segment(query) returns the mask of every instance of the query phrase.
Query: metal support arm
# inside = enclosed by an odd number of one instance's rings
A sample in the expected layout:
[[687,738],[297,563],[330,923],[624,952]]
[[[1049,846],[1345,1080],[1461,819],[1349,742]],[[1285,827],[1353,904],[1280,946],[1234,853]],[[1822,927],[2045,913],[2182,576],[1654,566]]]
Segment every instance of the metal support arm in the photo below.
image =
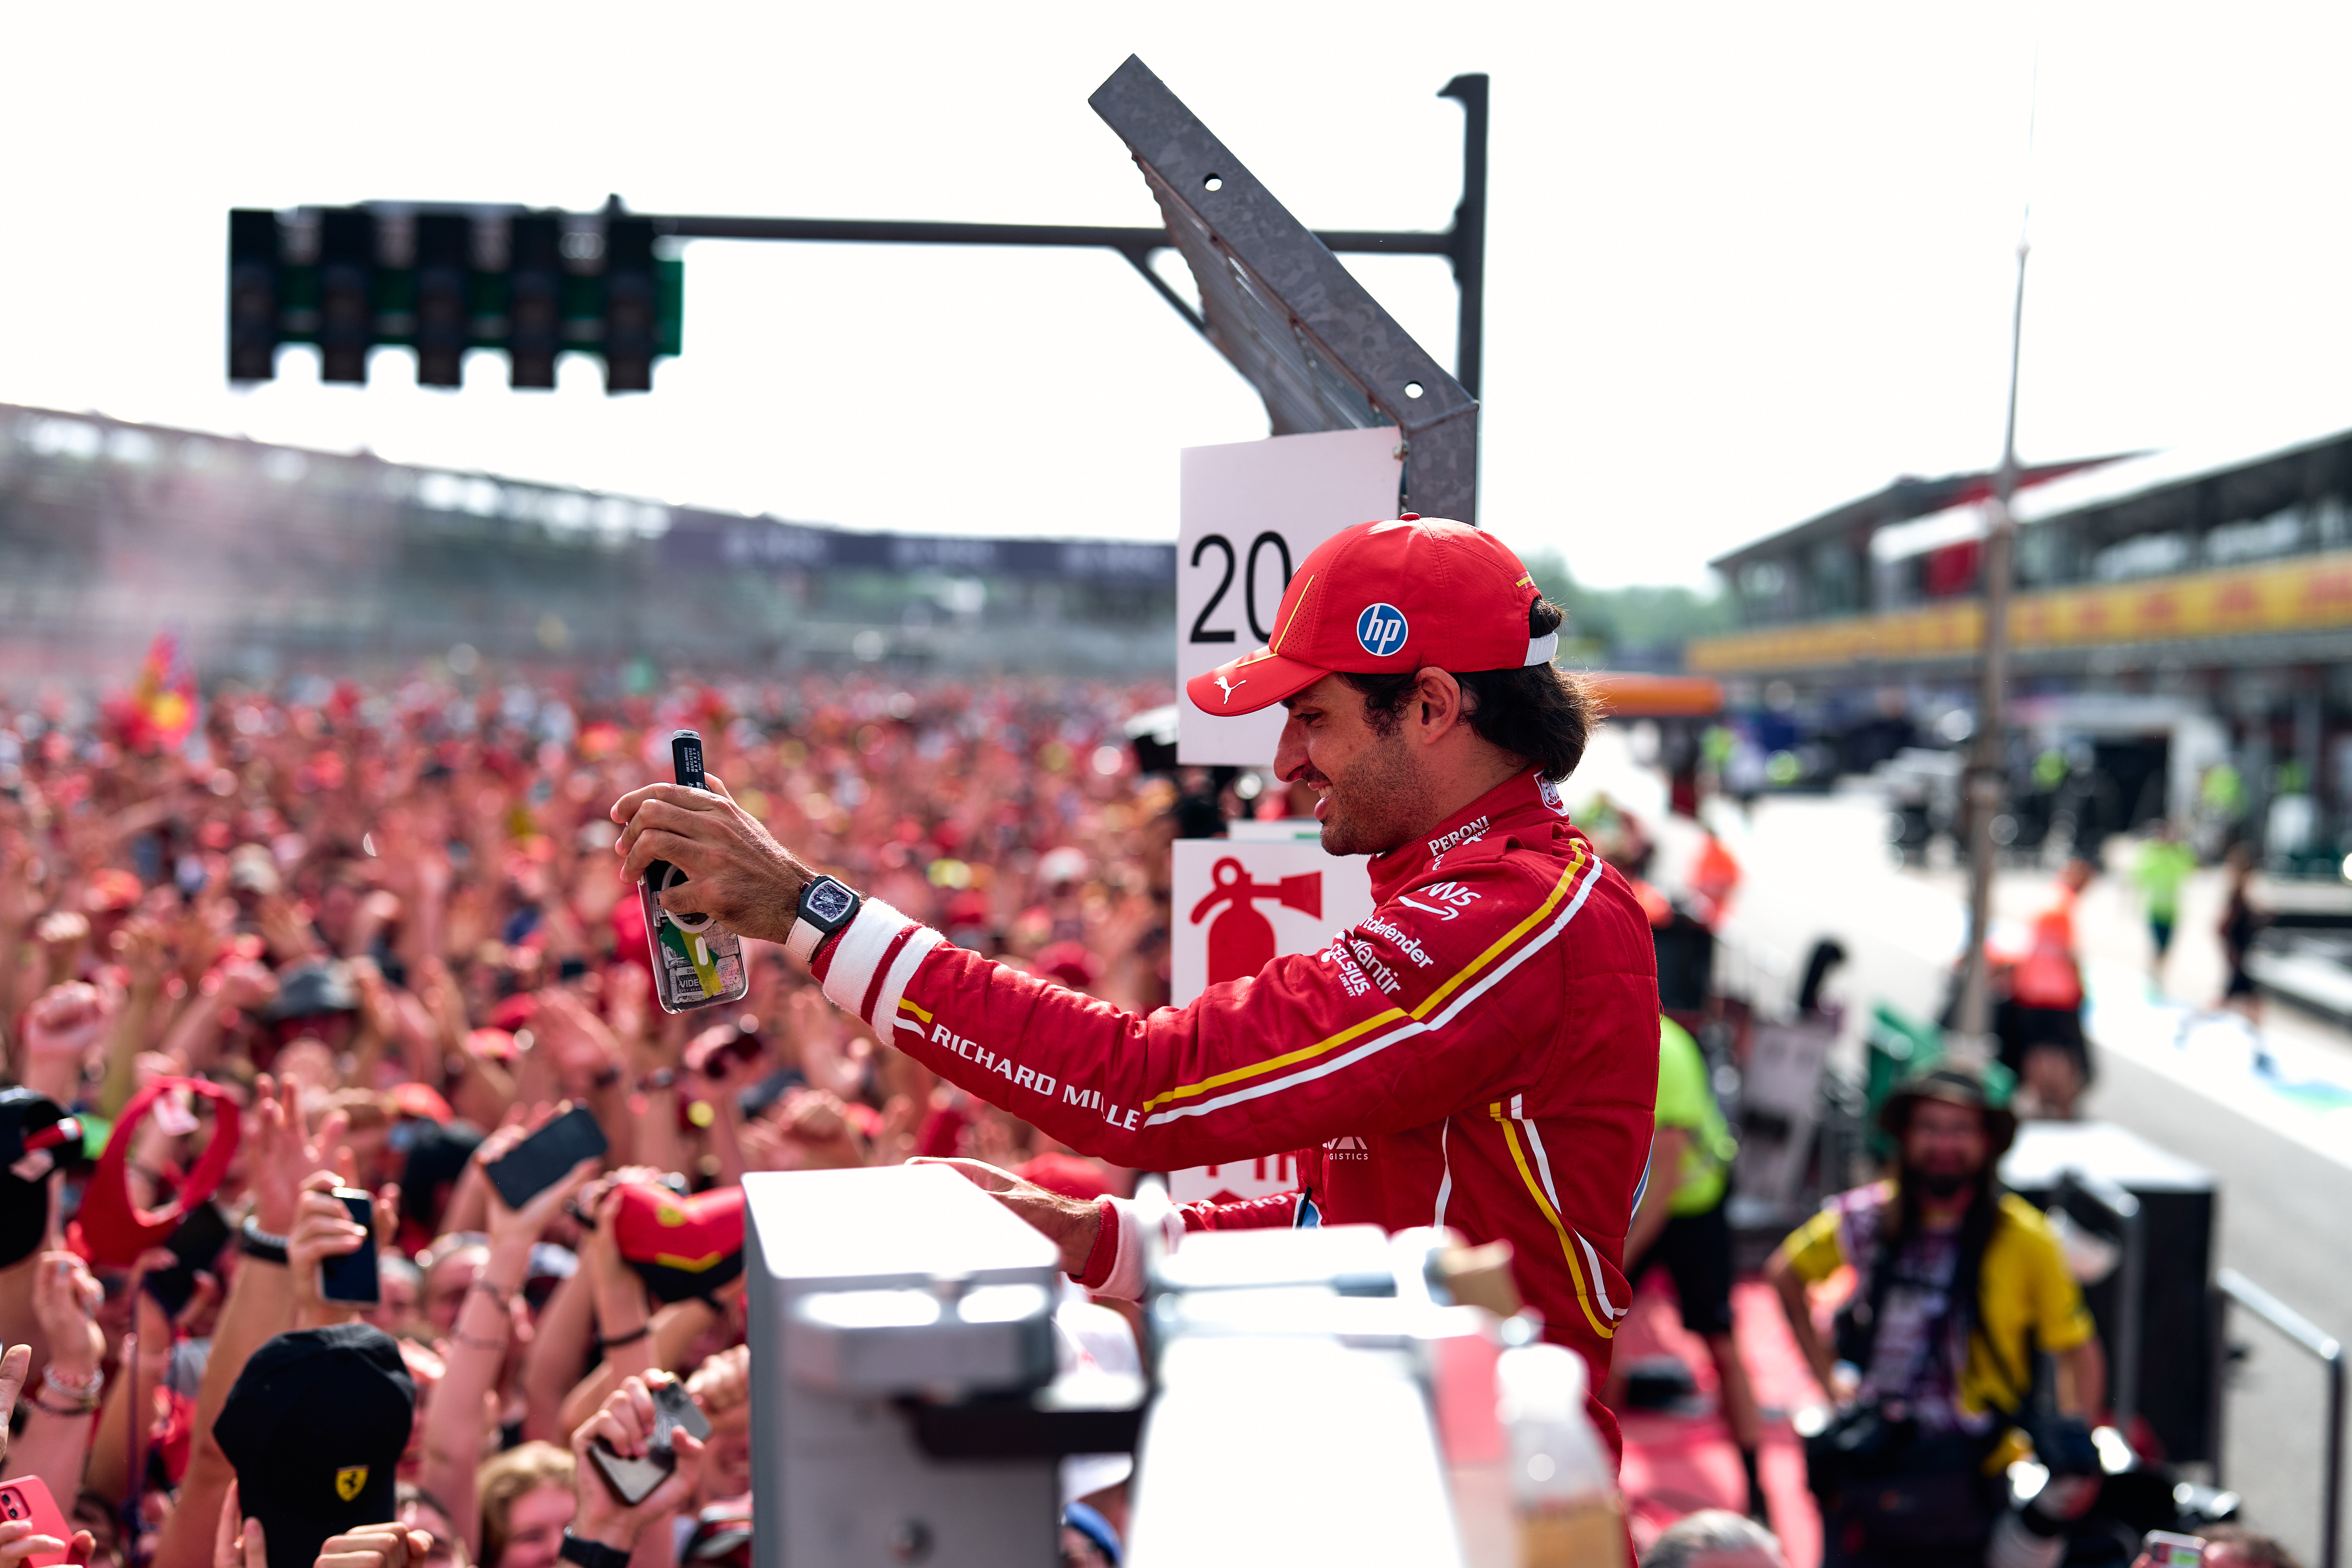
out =
[[[1210,338],[1210,323],[1150,266],[1153,254],[1174,246],[1167,228],[1115,226],[675,215],[650,217],[656,234],[681,239],[1109,248],[1124,257],[1192,329]],[[1464,184],[1452,227],[1444,231],[1322,230],[1314,235],[1330,252],[1443,257],[1452,264],[1459,297],[1455,380],[1475,399],[1481,370],[1489,79],[1482,72],[1454,77],[1437,96],[1461,101],[1465,110]]]

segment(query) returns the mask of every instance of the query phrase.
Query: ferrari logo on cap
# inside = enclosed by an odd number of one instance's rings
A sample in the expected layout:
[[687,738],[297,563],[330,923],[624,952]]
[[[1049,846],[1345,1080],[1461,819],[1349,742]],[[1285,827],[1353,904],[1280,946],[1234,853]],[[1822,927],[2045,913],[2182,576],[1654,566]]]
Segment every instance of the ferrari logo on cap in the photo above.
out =
[[363,1465],[341,1468],[337,1470],[334,1482],[337,1494],[341,1500],[348,1502],[355,1500],[366,1485],[369,1474],[369,1467]]

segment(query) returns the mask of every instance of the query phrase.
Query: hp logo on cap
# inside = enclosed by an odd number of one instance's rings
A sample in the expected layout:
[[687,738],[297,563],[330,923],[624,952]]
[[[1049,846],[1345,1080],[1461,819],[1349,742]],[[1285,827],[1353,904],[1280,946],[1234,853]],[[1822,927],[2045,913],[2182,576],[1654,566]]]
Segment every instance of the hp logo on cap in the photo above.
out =
[[1408,634],[1406,619],[1399,610],[1384,602],[1368,605],[1361,613],[1355,627],[1360,645],[1374,658],[1385,658],[1398,651],[1405,642]]

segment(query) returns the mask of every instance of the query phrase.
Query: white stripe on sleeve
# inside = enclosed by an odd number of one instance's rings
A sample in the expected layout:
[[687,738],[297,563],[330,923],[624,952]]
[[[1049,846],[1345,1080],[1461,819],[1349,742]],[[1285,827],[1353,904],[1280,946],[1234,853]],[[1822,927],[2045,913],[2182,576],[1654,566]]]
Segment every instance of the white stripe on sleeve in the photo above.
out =
[[876,1005],[874,1017],[868,1021],[887,1040],[898,1019],[900,1000],[924,957],[946,941],[937,930],[919,926],[909,936],[886,974]]
[[893,940],[916,922],[877,900],[866,899],[836,942],[824,986],[824,996],[844,1009],[861,1017],[866,994]]

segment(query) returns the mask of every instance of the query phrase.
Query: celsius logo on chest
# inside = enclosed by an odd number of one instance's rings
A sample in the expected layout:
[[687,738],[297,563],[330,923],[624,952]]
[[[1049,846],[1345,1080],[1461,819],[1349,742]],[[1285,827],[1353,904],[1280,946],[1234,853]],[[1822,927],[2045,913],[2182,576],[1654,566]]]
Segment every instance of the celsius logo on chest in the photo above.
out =
[[1356,632],[1360,644],[1369,655],[1384,658],[1397,652],[1403,645],[1408,635],[1406,618],[1394,607],[1384,603],[1376,603],[1364,608],[1356,624]]

